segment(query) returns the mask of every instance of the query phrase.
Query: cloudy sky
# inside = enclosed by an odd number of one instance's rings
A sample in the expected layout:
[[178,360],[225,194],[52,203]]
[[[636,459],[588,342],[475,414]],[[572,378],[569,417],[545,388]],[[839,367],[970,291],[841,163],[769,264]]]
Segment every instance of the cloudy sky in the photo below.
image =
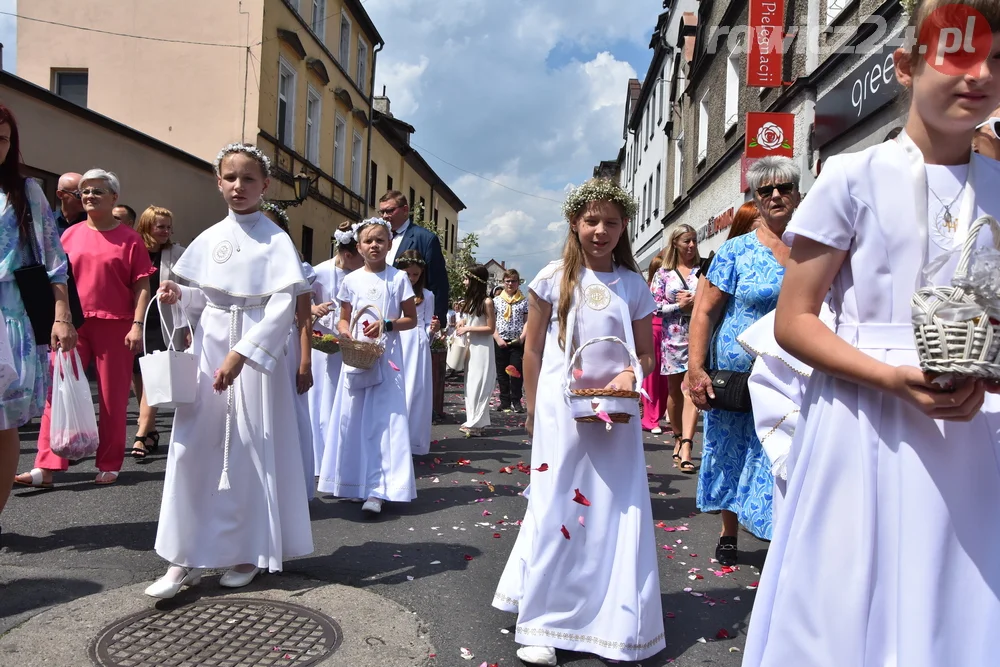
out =
[[[530,279],[541,266],[558,256],[567,231],[559,210],[567,186],[586,180],[599,160],[615,158],[622,142],[621,132],[627,79],[644,75],[652,54],[647,45],[663,2],[655,0],[366,0],[364,4],[387,44],[377,62],[378,91],[385,85],[394,115],[417,127],[411,141],[469,208],[460,215],[460,234],[475,232],[480,236],[479,261],[504,260]],[[467,173],[463,169],[506,186],[512,190]]]
[[[615,158],[622,142],[621,133],[627,79],[644,75],[650,59],[649,38],[663,3],[658,0],[362,0],[387,44],[377,62],[377,88],[386,87],[394,115],[417,127],[411,141],[469,208],[460,214],[460,234],[476,232],[480,238],[479,261],[504,260],[530,279],[543,264],[557,257],[567,231],[559,210],[567,187],[587,179],[599,160]],[[4,69],[16,72],[14,18],[0,14],[0,40],[4,45]],[[0,0],[0,12],[14,12],[16,0]]]

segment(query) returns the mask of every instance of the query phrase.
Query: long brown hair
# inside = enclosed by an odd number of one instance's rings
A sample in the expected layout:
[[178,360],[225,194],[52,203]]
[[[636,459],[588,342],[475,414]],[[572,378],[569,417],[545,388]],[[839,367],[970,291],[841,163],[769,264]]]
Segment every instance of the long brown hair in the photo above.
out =
[[10,144],[5,160],[0,166],[0,187],[6,195],[15,213],[23,239],[30,239],[25,212],[28,204],[25,191],[25,178],[21,172],[22,158],[20,149],[19,132],[15,117],[7,106],[0,104],[0,124],[7,123],[10,127]]
[[[558,340],[561,349],[565,349],[567,323],[574,296],[578,289],[582,271],[584,267],[582,246],[578,234],[574,232],[570,226],[562,257],[562,274],[558,307],[559,336]],[[614,262],[621,267],[641,275],[641,271],[634,259],[627,231],[628,221],[622,206],[614,204],[622,217],[622,232],[612,254]],[[595,203],[604,202],[589,202],[571,222],[578,223]]]
[[647,285],[650,285],[657,272],[661,267],[663,263],[663,257],[665,253],[665,248],[652,257],[647,273]]
[[461,311],[462,314],[477,316],[485,315],[486,310],[485,302],[488,297],[487,290],[487,285],[489,277],[488,269],[483,264],[476,264],[467,269],[467,273],[469,284],[465,292],[464,301]]
[[395,260],[394,264],[396,268],[404,271],[411,266],[417,266],[421,268],[421,273],[416,283],[412,285],[415,296],[415,303],[419,305],[423,302],[426,282],[426,267],[425,262],[421,254],[415,248],[404,252]]
[[[669,237],[668,243],[665,252],[665,257],[663,261],[663,268],[670,270],[676,269],[679,257],[679,252],[675,243],[680,236],[691,233],[697,238],[697,233],[695,229],[689,225],[682,224],[675,227]],[[696,245],[695,252],[695,263],[697,264],[700,260],[700,256]]]
[[760,219],[760,214],[757,205],[754,201],[749,201],[741,205],[734,217],[727,239],[728,240],[744,235],[755,229]]
[[142,237],[148,251],[155,246],[159,245],[161,249],[172,246],[172,240],[160,245],[151,234],[156,223],[156,218],[163,217],[173,221],[172,212],[165,208],[157,206],[149,206],[141,215],[136,225],[136,230]]

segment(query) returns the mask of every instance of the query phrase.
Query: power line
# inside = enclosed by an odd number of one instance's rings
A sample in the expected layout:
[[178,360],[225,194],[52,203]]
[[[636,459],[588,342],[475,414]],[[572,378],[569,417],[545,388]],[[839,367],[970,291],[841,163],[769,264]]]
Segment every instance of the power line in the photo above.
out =
[[458,166],[422,147],[412,142],[412,146],[427,154],[452,167],[468,174],[516,193],[542,200],[562,204],[563,202],[558,200],[518,190],[499,182]]
[[127,38],[150,41],[205,46],[242,49],[248,48],[240,45],[205,42],[154,37],[115,32],[82,26],[62,23],[30,17],[11,12],[0,11],[0,15],[10,16],[22,20],[30,21],[73,29]]

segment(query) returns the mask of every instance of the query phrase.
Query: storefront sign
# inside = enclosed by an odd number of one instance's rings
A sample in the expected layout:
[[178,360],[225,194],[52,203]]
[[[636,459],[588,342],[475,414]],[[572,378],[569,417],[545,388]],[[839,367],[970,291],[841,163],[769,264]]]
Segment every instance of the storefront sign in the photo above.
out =
[[747,87],[778,87],[782,85],[783,73],[782,40],[785,9],[785,0],[750,0],[748,14],[748,29]]
[[845,79],[832,88],[829,92],[818,100],[815,109],[816,120],[814,133],[815,145],[821,147],[840,136],[895,100],[902,87],[895,78],[893,55],[900,41],[897,36],[888,40],[887,44],[867,58]]
[[760,158],[770,156],[779,156],[794,157],[794,132],[795,114],[789,113],[772,113],[750,112],[746,115],[745,158]]

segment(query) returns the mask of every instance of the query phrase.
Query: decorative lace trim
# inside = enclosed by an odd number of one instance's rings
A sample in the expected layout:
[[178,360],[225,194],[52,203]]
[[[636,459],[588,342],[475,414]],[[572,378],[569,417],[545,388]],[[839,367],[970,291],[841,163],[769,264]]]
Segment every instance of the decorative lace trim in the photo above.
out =
[[779,361],[785,365],[796,374],[807,378],[811,377],[809,373],[805,373],[795,367],[780,356],[766,352],[760,352],[745,342],[741,340],[738,341],[740,345],[750,352],[759,357],[764,356],[770,357]]
[[762,442],[774,434],[785,421],[792,416],[800,412],[800,409],[795,409],[784,416],[771,428],[772,429],[759,440]]
[[648,649],[665,640],[665,633],[663,632],[644,644],[631,644],[623,642],[612,641],[595,637],[564,632],[552,631],[544,629],[521,626],[517,626],[515,631],[519,634],[551,638],[594,645],[603,648],[625,651],[640,651]]
[[498,592],[494,593],[494,600],[497,600],[503,603],[511,605],[517,607],[519,606],[519,600],[514,599]]
[[278,361],[277,357],[276,357],[268,350],[262,346],[255,342],[251,340],[246,340],[249,344],[265,353],[265,354],[276,362]]

